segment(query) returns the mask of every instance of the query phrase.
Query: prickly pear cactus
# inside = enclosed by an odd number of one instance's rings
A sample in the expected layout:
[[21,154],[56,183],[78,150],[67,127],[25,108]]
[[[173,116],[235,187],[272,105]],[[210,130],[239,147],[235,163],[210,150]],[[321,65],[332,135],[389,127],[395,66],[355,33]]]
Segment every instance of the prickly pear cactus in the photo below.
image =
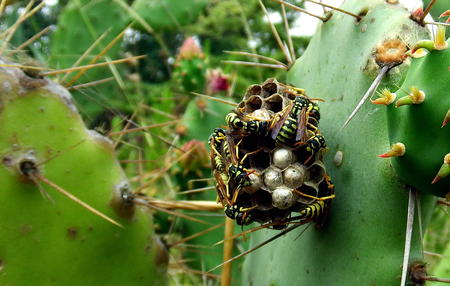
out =
[[[401,87],[396,91],[397,97],[404,97],[397,100],[396,104],[388,105],[388,114],[389,134],[391,145],[400,142],[405,145],[405,155],[392,158],[393,166],[401,179],[421,191],[433,193],[438,196],[445,196],[450,194],[450,170],[439,172],[440,168],[450,164],[450,158],[445,159],[446,154],[450,153],[450,133],[444,121],[449,120],[450,100],[448,93],[450,89],[450,84],[448,67],[450,62],[450,48],[442,50],[433,50],[423,57],[414,60]],[[424,96],[423,102],[414,104],[409,100],[414,93],[409,94],[412,88]],[[409,101],[409,104],[400,105],[399,102]]]
[[[322,98],[326,101],[321,104],[321,117],[320,130],[327,140],[328,152],[324,159],[328,174],[334,180],[336,197],[332,205],[327,223],[320,229],[309,228],[296,240],[302,230],[294,231],[248,256],[244,265],[244,279],[248,285],[399,285],[403,257],[409,188],[402,182],[388,160],[376,157],[389,149],[389,131],[385,107],[370,104],[365,104],[348,126],[342,129],[344,123],[381,68],[375,57],[376,51],[385,50],[388,54],[397,52],[397,48],[377,49],[384,44],[399,40],[405,47],[411,47],[419,40],[430,37],[426,29],[410,19],[410,12],[394,1],[369,0],[365,1],[345,1],[341,8],[363,16],[360,22],[350,16],[334,11],[330,20],[321,24],[304,53],[288,73],[287,82],[308,91],[308,95],[313,98]],[[382,85],[392,90],[401,85],[410,64],[409,59],[402,55],[399,64],[390,70]],[[410,261],[423,259],[417,219],[414,225]],[[434,198],[423,194],[420,199],[423,229],[433,209]],[[253,246],[273,235],[273,231],[266,230],[256,234],[252,241]]]
[[[155,239],[150,216],[128,202],[125,197],[129,191],[127,181],[115,157],[114,150],[109,140],[93,131],[87,130],[80,117],[68,92],[61,86],[49,80],[29,76],[18,68],[0,67],[0,181],[2,186],[0,196],[3,203],[0,212],[0,285],[78,285],[83,282],[87,285],[96,285],[104,283],[111,285],[161,285],[165,283],[165,266],[167,262],[165,251]],[[74,201],[75,197],[122,225],[120,227],[90,212]]]

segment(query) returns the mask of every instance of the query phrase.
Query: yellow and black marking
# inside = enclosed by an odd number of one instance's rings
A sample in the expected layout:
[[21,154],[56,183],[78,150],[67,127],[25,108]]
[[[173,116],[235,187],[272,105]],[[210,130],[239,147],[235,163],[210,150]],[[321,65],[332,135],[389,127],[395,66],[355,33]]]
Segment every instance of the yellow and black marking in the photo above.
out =
[[242,129],[246,130],[247,128],[247,122],[246,122],[239,117],[235,112],[231,112],[227,114],[225,118],[226,122],[230,128],[235,129]]
[[225,130],[221,128],[215,128],[209,139],[209,143],[211,150],[211,155],[210,155],[213,166],[213,169],[222,172],[225,170],[225,164],[221,153],[226,136],[225,134]]
[[252,223],[253,221],[251,215],[247,212],[253,208],[246,208],[236,205],[227,205],[224,210],[226,215],[230,218],[236,220],[237,225],[247,225]]
[[306,123],[302,123],[301,120],[304,120],[306,115],[305,113],[308,106],[310,102],[305,96],[299,96],[295,98],[294,102],[290,111],[286,110],[285,112],[289,112],[286,119],[284,121],[285,115],[280,120],[283,122],[279,131],[275,128],[272,133],[272,137],[277,144],[290,145],[294,144],[297,138],[298,129],[305,127]]
[[326,204],[324,200],[319,200],[309,205],[303,209],[299,212],[301,217],[301,219],[309,219],[313,220],[319,218],[323,215],[325,214]]

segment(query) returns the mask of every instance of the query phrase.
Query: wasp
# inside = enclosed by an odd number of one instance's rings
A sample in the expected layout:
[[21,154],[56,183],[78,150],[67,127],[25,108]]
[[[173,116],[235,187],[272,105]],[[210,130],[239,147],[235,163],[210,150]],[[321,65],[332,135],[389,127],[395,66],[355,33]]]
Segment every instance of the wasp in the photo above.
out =
[[237,205],[238,204],[233,204],[235,205],[229,205],[225,206],[225,214],[230,218],[236,220],[237,225],[248,225],[254,222],[252,218],[252,216],[249,212],[250,210],[254,208],[254,207],[249,208],[245,208]]
[[231,112],[227,114],[225,119],[227,123],[231,128],[236,129],[243,130],[251,134],[260,136],[264,136],[267,132],[268,122],[254,119],[250,120],[246,120],[244,119],[245,115],[242,115],[235,112]]
[[307,110],[310,105],[309,99],[305,96],[299,95],[295,99],[284,111],[281,111],[282,115],[278,118],[276,115],[271,125],[271,136],[277,144],[291,145],[296,142],[305,142],[307,139],[307,133],[306,129],[307,123]]
[[221,153],[222,149],[223,143],[226,137],[225,130],[221,128],[215,128],[209,139],[209,143],[211,150],[210,157],[213,167],[213,169],[219,171],[219,172],[223,172],[225,168],[225,164]]
[[305,147],[306,152],[310,155],[306,161],[304,162],[306,163],[318,152],[322,149],[326,147],[326,145],[325,138],[320,134],[316,134],[307,140],[306,145],[306,149]]

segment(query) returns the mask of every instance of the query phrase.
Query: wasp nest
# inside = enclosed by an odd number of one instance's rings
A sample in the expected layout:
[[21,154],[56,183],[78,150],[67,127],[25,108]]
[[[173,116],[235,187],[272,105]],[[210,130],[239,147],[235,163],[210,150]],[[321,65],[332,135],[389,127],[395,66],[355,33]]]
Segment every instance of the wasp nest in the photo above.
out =
[[219,199],[225,207],[225,213],[239,224],[248,224],[254,221],[262,223],[268,222],[285,224],[293,212],[301,213],[316,202],[324,202],[321,209],[305,219],[317,219],[334,196],[333,187],[327,174],[322,158],[325,147],[325,140],[318,128],[320,117],[319,107],[315,102],[307,97],[304,90],[283,84],[274,79],[269,79],[260,85],[253,85],[248,88],[243,100],[234,111],[227,115],[226,119],[229,129],[227,130],[216,128],[210,138],[211,154],[214,175],[217,181],[217,188]]

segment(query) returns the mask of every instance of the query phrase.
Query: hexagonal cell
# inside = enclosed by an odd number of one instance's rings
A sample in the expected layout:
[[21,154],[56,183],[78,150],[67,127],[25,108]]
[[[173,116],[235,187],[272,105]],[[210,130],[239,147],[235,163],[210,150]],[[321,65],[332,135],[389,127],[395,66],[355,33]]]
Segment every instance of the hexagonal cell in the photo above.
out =
[[285,185],[292,188],[296,189],[302,185],[306,176],[306,172],[305,167],[297,163],[292,165],[291,165],[284,170],[283,173],[283,177]]
[[277,112],[281,111],[283,108],[283,99],[281,95],[277,93],[276,93],[266,98],[266,99],[263,106],[268,109],[276,113]]
[[258,210],[262,210],[265,211],[273,209],[272,201],[272,197],[270,193],[261,189],[252,194],[251,201],[252,205],[256,205]]
[[262,90],[261,94],[263,97],[267,97],[275,93],[277,93],[278,89],[278,82],[273,78],[266,80],[262,85]]
[[307,170],[307,177],[308,175],[307,181],[312,182],[310,183],[318,184],[323,180],[326,173],[324,164],[320,161],[315,161]]
[[261,121],[267,121],[271,120],[274,114],[272,111],[264,108],[260,108],[262,109],[258,109],[248,115],[251,117]]
[[259,95],[261,93],[262,87],[260,85],[256,84],[252,85],[246,90],[245,96],[244,100],[248,98],[253,95]]
[[292,191],[292,189],[285,186],[279,186],[273,191],[272,196],[272,202],[273,206],[279,209],[287,209],[293,205],[296,201],[296,197]]
[[295,159],[295,157],[292,151],[288,149],[284,148],[280,148],[273,151],[272,157],[272,161],[275,166],[281,169],[283,169],[290,165]]
[[247,187],[244,189],[246,193],[252,194],[254,193],[262,187],[263,183],[261,176],[261,174],[260,174],[256,172],[248,174],[248,177],[251,183],[252,184],[248,187]]
[[313,203],[316,199],[311,197],[318,197],[319,190],[317,185],[308,183],[309,182],[304,182],[304,183],[298,191],[299,192],[296,192],[298,195],[297,201],[302,203],[305,204],[309,204]]
[[255,169],[259,169],[263,170],[269,167],[270,165],[270,157],[269,153],[263,150],[254,154],[249,157],[250,166]]
[[256,110],[261,108],[262,104],[262,100],[259,96],[255,95],[253,95],[246,100],[245,105],[245,112],[248,113],[254,112]]
[[283,180],[281,172],[281,170],[272,166],[271,165],[264,173],[264,183],[267,188],[271,192],[276,188],[282,185],[283,184]]

